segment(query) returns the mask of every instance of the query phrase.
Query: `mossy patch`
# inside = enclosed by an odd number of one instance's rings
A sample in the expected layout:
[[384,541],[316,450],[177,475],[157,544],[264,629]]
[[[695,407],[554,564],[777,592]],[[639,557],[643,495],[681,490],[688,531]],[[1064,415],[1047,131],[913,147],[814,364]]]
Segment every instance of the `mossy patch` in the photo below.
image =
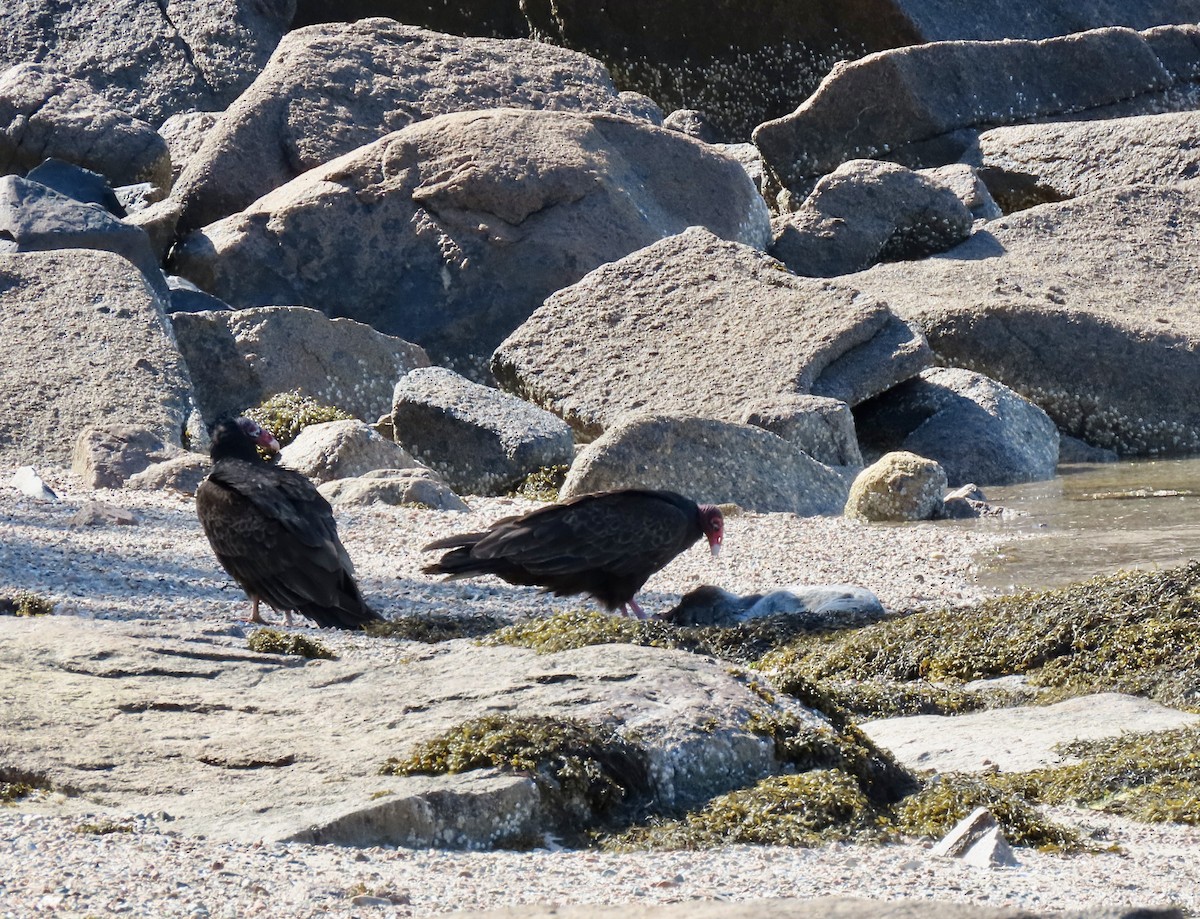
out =
[[123,834],[129,834],[134,832],[134,826],[130,823],[116,821],[104,819],[80,824],[74,827],[75,832],[81,834],[100,835]]
[[541,467],[528,474],[522,482],[510,493],[510,497],[523,497],[533,500],[548,503],[557,502],[559,492],[565,480],[570,467],[566,465],[553,465]]
[[10,782],[4,781],[0,783],[0,804],[9,804],[27,797],[35,790],[33,786],[25,782]]
[[604,725],[572,719],[539,716],[491,715],[467,721],[446,733],[420,744],[408,757],[387,759],[380,771],[389,775],[444,774],[486,768],[527,774],[538,784],[560,816],[560,831],[579,832],[596,823],[618,819],[641,805],[648,790],[644,751]]
[[1080,805],[1146,822],[1169,822],[1200,825],[1200,725],[1175,730],[1145,734],[1126,734],[1113,738],[1068,743],[1057,748],[1062,754],[1080,759],[1078,763],[1024,773],[1006,774],[995,777],[995,784],[1039,803]]
[[10,596],[0,597],[0,614],[5,614],[26,617],[49,615],[53,612],[54,605],[52,601],[46,598],[27,590],[21,590]]
[[321,641],[298,634],[290,634],[274,629],[258,629],[248,637],[248,646],[250,650],[261,653],[298,656],[310,659],[335,659],[335,655]]
[[245,415],[270,431],[282,447],[292,442],[306,426],[338,420],[349,420],[354,417],[343,410],[303,394],[297,389],[272,396],[257,406],[246,410]]
[[369,623],[364,630],[371,636],[414,641],[431,644],[457,639],[472,639],[487,636],[505,627],[507,621],[495,616],[478,615],[431,614],[418,616],[404,616],[382,622]]
[[825,640],[799,639],[785,649],[765,656],[761,666],[814,679],[956,682],[1015,674],[1026,675],[1031,685],[1056,689],[1046,700],[1101,691],[1118,691],[1148,696],[1169,705],[1200,708],[1200,593],[1200,561],[1162,572],[1128,572],[1098,578],[1056,590],[1024,593],[987,600],[975,608],[920,612]]

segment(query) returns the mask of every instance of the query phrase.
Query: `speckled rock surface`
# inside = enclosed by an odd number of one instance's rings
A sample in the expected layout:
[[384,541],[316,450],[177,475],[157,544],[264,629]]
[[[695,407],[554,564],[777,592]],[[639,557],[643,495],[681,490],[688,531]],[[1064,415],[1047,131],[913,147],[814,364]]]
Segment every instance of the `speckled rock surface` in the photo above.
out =
[[873,522],[905,522],[931,519],[938,516],[947,486],[946,473],[936,461],[902,451],[887,454],[858,474],[851,487],[845,506],[845,516]]
[[619,488],[671,489],[701,503],[733,503],[747,510],[764,512],[783,511],[805,516],[841,513],[850,483],[840,472],[817,461],[781,437],[754,426],[685,415],[632,414],[620,420],[601,437],[583,449],[575,459],[560,493],[561,497]]
[[739,163],[677,132],[612,115],[499,109],[443,115],[420,121],[298,177],[238,213],[188,236],[174,251],[175,271],[236,307],[297,303],[358,320],[426,347],[432,359],[480,380],[493,349],[554,291],[573,283],[594,268],[693,225],[708,226],[716,235],[763,247],[770,237],[766,204]]
[[87,426],[135,420],[165,443],[179,445],[192,408],[192,386],[171,336],[162,305],[135,266],[114,253],[86,250],[0,254],[0,348],[7,357],[0,364],[0,456],[7,462],[71,462],[76,432]]
[[472,718],[497,711],[496,699],[519,705],[520,714],[561,715],[632,731],[645,751],[649,793],[663,805],[696,800],[747,784],[776,768],[772,741],[751,731],[752,719],[787,711],[820,730],[824,720],[791,701],[767,702],[724,664],[684,652],[606,644],[547,656],[512,647],[480,647],[469,641],[409,646],[402,658],[349,655],[337,660],[314,660],[251,652],[239,626],[222,629],[175,624],[83,622],[70,617],[4,618],[0,618],[0,690],[10,702],[0,713],[0,747],[5,761],[83,797],[60,799],[52,809],[65,814],[95,806],[172,814],[175,830],[225,840],[288,840],[323,843],[484,848],[540,837],[548,815],[534,784],[525,776],[477,771],[441,777],[379,775],[383,761]]
[[856,402],[876,394],[925,368],[932,359],[923,339],[898,320],[882,301],[862,294],[852,285],[795,277],[777,261],[748,246],[722,240],[702,228],[692,228],[597,269],[572,286],[556,293],[496,350],[491,367],[502,386],[562,416],[584,437],[596,437],[622,415],[633,411],[683,413],[740,423],[749,409],[764,410],[801,392]]
[[216,310],[172,314],[170,318],[182,355],[187,362],[196,388],[198,404],[210,423],[227,414],[236,414],[274,395],[294,390],[340,409],[369,423],[390,412],[392,393],[397,380],[412,369],[430,365],[422,348],[349,319],[330,319],[316,310],[299,307],[264,307],[236,311]]
[[516,397],[470,381],[443,367],[414,370],[398,382],[394,390],[392,420],[396,442],[409,450],[417,459],[437,472],[453,489],[464,494],[496,494],[517,486],[523,478],[543,467],[569,465],[574,457],[574,443],[570,428],[558,417]]
[[844,280],[887,303],[901,316],[923,329],[932,347],[947,364],[971,369],[1001,382],[1044,409],[1059,428],[1087,442],[1128,456],[1200,450],[1200,320],[1193,305],[1200,293],[1200,273],[1194,255],[1200,245],[1200,181],[1168,186],[1138,186],[1088,194],[1067,202],[1040,206],[990,223],[961,246],[920,262],[877,266]]
[[386,439],[361,420],[354,419],[328,422],[306,426],[280,453],[280,462],[289,468],[299,471],[318,484],[344,478],[359,476],[376,469],[405,469],[419,466],[417,462],[402,446]]
[[323,484],[318,490],[334,507],[358,507],[379,504],[424,506],[436,510],[467,511],[469,506],[430,470],[425,468],[404,469],[377,469],[355,477],[337,479]]

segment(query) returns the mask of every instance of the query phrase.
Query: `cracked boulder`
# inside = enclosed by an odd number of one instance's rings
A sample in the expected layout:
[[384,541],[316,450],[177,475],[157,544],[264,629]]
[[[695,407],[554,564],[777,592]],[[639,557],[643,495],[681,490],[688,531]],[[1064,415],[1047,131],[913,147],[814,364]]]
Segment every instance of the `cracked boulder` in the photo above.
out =
[[748,246],[722,240],[702,228],[692,228],[593,271],[576,284],[553,295],[495,351],[491,369],[503,387],[560,415],[584,438],[596,438],[623,415],[633,412],[681,413],[740,423],[750,411],[769,413],[776,402],[782,406],[798,394],[820,395],[854,404],[887,389],[931,364],[932,356],[922,337],[897,318],[886,304],[848,284],[796,277],[777,261]]
[[636,112],[622,101],[604,66],[584,55],[537,41],[463,37],[432,32],[379,17],[311,26],[287,33],[255,82],[224,113],[191,158],[174,194],[182,203],[181,228],[189,231],[244,209],[260,197],[306,171],[421,120],[457,111],[504,108],[609,113],[634,118]]
[[942,361],[995,379],[1042,408],[1061,430],[1094,446],[1112,449],[1123,455],[1182,454],[1200,451],[1200,319],[1194,306],[1200,291],[1194,255],[1200,243],[1200,182],[1194,180],[1173,185],[1126,187],[1088,194],[1066,202],[1039,206],[992,222],[950,252],[918,262],[880,265],[842,280],[885,302],[906,320],[921,328]]
[[292,180],[240,213],[210,225],[186,238],[174,253],[177,272],[235,307],[299,303],[358,321],[424,346],[434,361],[482,379],[490,352],[552,293],[575,282],[588,271],[692,225],[708,226],[716,235],[761,247],[770,239],[766,205],[739,163],[679,133],[611,115],[505,109],[445,115],[419,122]]

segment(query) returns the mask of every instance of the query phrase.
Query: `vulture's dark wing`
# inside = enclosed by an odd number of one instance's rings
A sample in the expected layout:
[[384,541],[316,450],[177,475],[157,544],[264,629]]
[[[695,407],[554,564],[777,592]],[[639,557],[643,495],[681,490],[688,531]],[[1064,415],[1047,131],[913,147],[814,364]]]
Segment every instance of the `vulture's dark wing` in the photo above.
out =
[[652,574],[701,537],[695,505],[677,496],[648,491],[624,491],[582,496],[498,525],[474,545],[471,555],[479,559],[504,559],[536,575],[550,576],[595,569],[617,575]]

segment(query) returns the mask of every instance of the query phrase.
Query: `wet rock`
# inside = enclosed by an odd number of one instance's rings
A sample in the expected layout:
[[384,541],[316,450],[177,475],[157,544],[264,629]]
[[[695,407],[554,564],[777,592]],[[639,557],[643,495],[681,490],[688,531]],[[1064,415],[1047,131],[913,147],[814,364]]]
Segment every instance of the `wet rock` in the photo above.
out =
[[944,497],[942,507],[936,517],[940,519],[971,519],[1000,516],[1005,513],[1004,508],[988,503],[982,491],[973,483],[968,483],[947,493]]
[[170,187],[170,158],[166,144],[152,126],[114,107],[88,86],[41,64],[20,64],[0,73],[0,171],[24,173],[50,157],[83,166],[104,175],[114,186],[149,181],[165,193]]
[[276,394],[295,390],[364,420],[372,420],[389,411],[396,381],[413,369],[430,365],[423,349],[404,340],[378,332],[367,325],[348,319],[330,319],[316,310],[299,307],[263,307],[235,311],[217,310],[172,314],[171,321],[181,351],[192,375],[199,407],[209,422],[258,404]]
[[287,467],[300,472],[319,485],[332,480],[360,476],[376,469],[404,469],[418,466],[417,461],[401,446],[385,439],[361,420],[341,420],[310,425],[304,428],[297,437],[280,452],[280,462]]
[[775,434],[753,426],[682,415],[635,414],[619,420],[604,435],[583,449],[575,459],[560,493],[561,497],[619,488],[644,488],[673,490],[702,503],[734,503],[747,510],[766,512],[789,512],[804,516],[838,514],[845,502],[849,482],[834,469],[815,460]]
[[907,452],[891,452],[865,469],[855,478],[845,505],[844,515],[872,522],[904,522],[932,519],[939,514],[947,484],[946,473],[936,461]]
[[972,371],[950,368],[933,368],[857,408],[855,415],[864,451],[872,456],[900,449],[935,460],[944,468],[949,484],[955,487],[971,482],[986,485],[1005,485],[1053,478],[1058,461],[1058,431],[1045,412],[1004,385]]
[[178,445],[192,411],[192,391],[186,370],[167,328],[163,306],[134,266],[114,253],[86,250],[0,254],[0,345],[7,357],[0,365],[0,456],[7,462],[71,463],[75,438],[63,435],[62,420],[67,418],[77,430],[133,418],[166,443]]
[[1095,447],[1079,439],[1067,434],[1060,434],[1059,464],[1090,463],[1107,463],[1116,462],[1119,458],[1115,451],[1103,448]]
[[1068,202],[1046,205],[993,221],[961,246],[921,262],[880,265],[842,280],[887,303],[894,311],[923,330],[944,363],[972,369],[1002,383],[1042,408],[1063,432],[1124,455],[1175,454],[1200,451],[1200,322],[1191,306],[1200,279],[1193,269],[1193,253],[1200,244],[1200,183],[1191,181],[1169,186],[1136,186],[1085,195]]
[[558,291],[496,350],[491,369],[502,386],[562,416],[585,438],[598,436],[619,417],[633,411],[690,414],[734,422],[799,394],[814,394],[856,403],[925,368],[933,358],[922,339],[896,318],[882,301],[862,297],[854,287],[793,276],[779,262],[748,246],[722,240],[702,228],[692,228],[595,270],[571,287]]
[[774,240],[769,252],[800,276],[831,277],[862,270],[880,261],[915,259],[953,247],[970,235],[974,217],[955,192],[921,174],[897,165],[869,160],[851,160],[820,180],[798,210],[773,220]]
[[[491,108],[554,110],[562,112],[606,112],[628,117],[635,114],[620,98],[606,70],[595,61],[575,52],[534,41],[462,37],[423,30],[381,17],[300,28],[287,34],[253,84],[226,111],[189,162],[175,193],[183,203],[182,228],[189,231],[232,214],[303,173],[421,120],[453,112]],[[364,90],[330,93],[330,86],[356,86]]]
[[515,486],[529,474],[543,467],[569,464],[575,455],[571,429],[554,415],[506,393],[471,382],[444,368],[417,369],[400,380],[395,389],[392,415],[395,440],[436,472],[457,492],[467,494],[499,494]]
[[480,380],[486,376],[486,358],[549,294],[578,280],[591,269],[693,225],[707,225],[715,234],[754,245],[765,245],[770,230],[766,206],[738,162],[675,132],[610,115],[504,109],[452,114],[421,121],[295,179],[241,212],[189,236],[174,252],[175,271],[237,308],[275,303],[303,303],[329,314],[356,319],[425,347],[433,359]]
[[318,490],[334,507],[361,507],[376,504],[401,505],[416,505],[443,511],[470,511],[468,505],[445,484],[437,475],[426,467],[400,470],[384,469],[373,470],[351,478],[343,478],[323,483]]

